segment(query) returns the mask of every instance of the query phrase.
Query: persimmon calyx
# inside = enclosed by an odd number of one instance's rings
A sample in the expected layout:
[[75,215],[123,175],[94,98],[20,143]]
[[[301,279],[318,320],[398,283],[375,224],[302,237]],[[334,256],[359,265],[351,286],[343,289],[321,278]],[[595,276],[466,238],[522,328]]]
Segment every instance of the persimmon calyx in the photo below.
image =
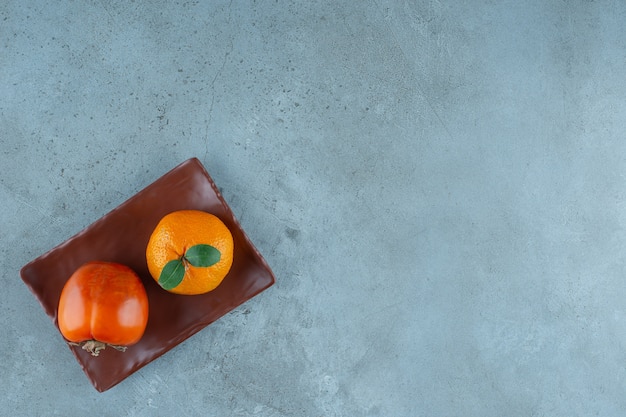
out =
[[126,351],[127,347],[125,346],[115,345],[106,343],[96,340],[88,340],[79,343],[73,342],[68,342],[69,345],[82,347],[81,348],[88,352],[95,357],[99,356],[100,351],[105,349],[108,345],[109,346],[117,350],[122,352]]

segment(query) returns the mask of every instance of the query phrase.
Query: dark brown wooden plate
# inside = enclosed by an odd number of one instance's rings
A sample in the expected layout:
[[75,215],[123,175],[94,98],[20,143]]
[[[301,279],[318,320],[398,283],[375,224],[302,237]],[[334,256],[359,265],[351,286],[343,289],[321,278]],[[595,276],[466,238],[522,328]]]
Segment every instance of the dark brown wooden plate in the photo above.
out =
[[[193,158],[181,164],[73,237],[30,262],[21,269],[21,277],[58,329],[57,310],[61,290],[72,273],[85,262],[95,260],[118,262],[129,266],[140,276],[146,288],[150,306],[150,313],[146,331],[140,342],[128,348],[126,352],[119,352],[114,349],[104,349],[97,358],[75,346],[69,346],[80,365],[95,388],[102,392],[114,386],[137,370],[160,356],[230,311],[269,287],[275,282],[273,273],[264,259],[248,238],[212,180],[198,159]],[[189,296],[172,294],[159,287],[149,274],[145,258],[145,251],[148,240],[158,221],[166,214],[181,209],[203,210],[218,216],[231,230],[234,240],[234,260],[231,270],[222,283],[214,291],[201,295]]]

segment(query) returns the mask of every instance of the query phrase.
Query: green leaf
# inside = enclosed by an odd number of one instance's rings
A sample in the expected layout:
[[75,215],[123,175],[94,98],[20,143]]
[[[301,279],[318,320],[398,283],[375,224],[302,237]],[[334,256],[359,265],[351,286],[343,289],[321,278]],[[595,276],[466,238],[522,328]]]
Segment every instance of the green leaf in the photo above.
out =
[[183,279],[185,272],[185,268],[182,259],[176,259],[168,262],[163,268],[159,277],[158,282],[164,290],[170,290],[178,286]]
[[184,257],[192,266],[199,267],[207,267],[211,266],[215,264],[220,260],[221,256],[220,251],[216,248],[210,245],[204,244],[199,244],[191,247],[187,250]]

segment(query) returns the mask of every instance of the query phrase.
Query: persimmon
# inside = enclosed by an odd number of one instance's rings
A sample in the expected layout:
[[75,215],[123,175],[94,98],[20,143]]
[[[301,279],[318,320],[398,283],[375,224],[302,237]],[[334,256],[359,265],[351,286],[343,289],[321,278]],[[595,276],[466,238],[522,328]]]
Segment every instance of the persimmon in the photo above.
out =
[[90,261],[78,268],[70,277],[62,289],[58,310],[58,323],[61,333],[70,344],[78,345],[96,357],[107,346],[123,351],[129,346],[138,342],[143,335],[147,326],[149,307],[145,287],[136,273],[129,267],[118,263],[95,261]]

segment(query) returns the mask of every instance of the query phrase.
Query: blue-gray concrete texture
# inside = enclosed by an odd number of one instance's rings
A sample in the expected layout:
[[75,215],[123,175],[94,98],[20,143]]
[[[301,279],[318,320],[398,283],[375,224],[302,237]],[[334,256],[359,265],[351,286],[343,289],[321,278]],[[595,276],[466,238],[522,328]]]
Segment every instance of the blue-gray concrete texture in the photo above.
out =
[[[242,1],[68,1],[6,0],[0,3],[0,243],[2,276],[0,362],[1,387],[0,414],[15,416],[464,416],[625,416],[626,406],[626,2],[620,1]],[[103,394],[94,390],[47,316],[19,277],[20,267],[85,227],[181,162],[195,156],[203,162],[252,240],[278,276],[275,285]]]

